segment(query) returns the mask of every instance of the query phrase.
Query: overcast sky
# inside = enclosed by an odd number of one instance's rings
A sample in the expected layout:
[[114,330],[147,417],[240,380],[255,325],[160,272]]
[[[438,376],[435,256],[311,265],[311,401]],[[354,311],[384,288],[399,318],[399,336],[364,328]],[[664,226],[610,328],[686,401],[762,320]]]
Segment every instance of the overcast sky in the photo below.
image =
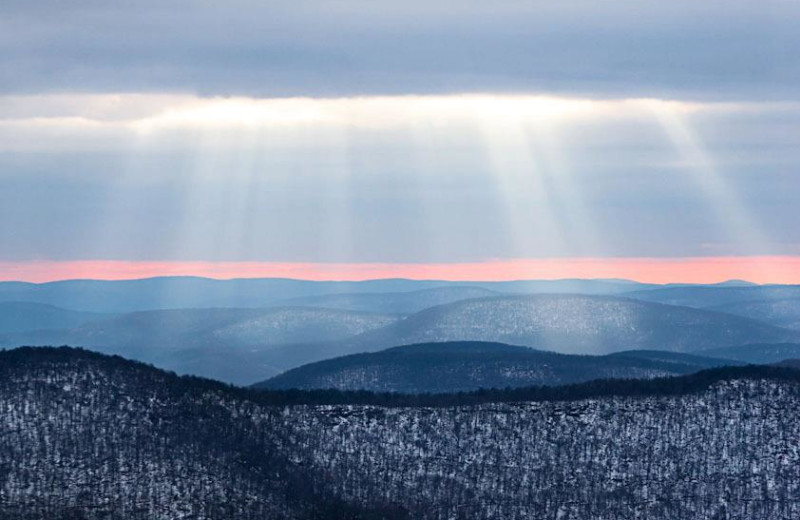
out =
[[800,3],[792,0],[481,2],[474,1],[396,2],[313,1],[269,2],[2,1],[0,13],[0,263],[24,264],[31,261],[449,263],[558,258],[666,258],[748,256],[800,256],[800,30]]

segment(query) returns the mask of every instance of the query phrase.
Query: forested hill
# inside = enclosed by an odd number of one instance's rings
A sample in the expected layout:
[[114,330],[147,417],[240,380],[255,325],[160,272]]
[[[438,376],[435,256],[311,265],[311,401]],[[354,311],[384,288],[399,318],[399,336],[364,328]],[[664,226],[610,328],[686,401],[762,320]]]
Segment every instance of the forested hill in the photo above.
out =
[[[503,519],[558,518],[564,520],[648,518],[670,520],[708,519],[786,520],[800,517],[800,452],[795,439],[800,438],[800,372],[789,368],[748,366],[715,369],[684,377],[644,381],[606,381],[560,388],[538,388],[451,395],[451,407],[438,396],[398,396],[363,393],[254,392],[196,378],[182,378],[139,363],[63,347],[59,349],[20,349],[0,353],[0,519],[211,519],[316,518]],[[325,401],[386,403],[394,407],[355,404],[317,405]],[[304,405],[283,406],[292,400]]]
[[740,362],[678,353],[649,351],[633,351],[603,356],[569,355],[491,342],[446,342],[400,346],[377,352],[357,354],[316,362],[293,369],[254,386],[258,388],[289,389],[326,389],[388,391],[411,393],[437,392],[442,393],[473,390],[481,388],[500,388],[539,385],[561,385],[605,378],[646,378],[688,374],[710,367],[745,364]]

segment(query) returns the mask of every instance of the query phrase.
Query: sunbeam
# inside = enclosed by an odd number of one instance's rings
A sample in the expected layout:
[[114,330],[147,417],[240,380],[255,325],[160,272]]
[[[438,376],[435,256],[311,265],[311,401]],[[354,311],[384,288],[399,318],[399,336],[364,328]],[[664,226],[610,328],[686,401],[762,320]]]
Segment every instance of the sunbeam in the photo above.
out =
[[[721,171],[691,122],[691,115],[701,113],[707,126],[720,116],[726,121],[776,114],[780,107],[774,104],[698,103],[642,99],[591,99],[528,95],[477,94],[332,98],[237,98],[123,95],[112,96],[64,95],[52,100],[14,100],[14,110],[0,116],[0,149],[10,154],[33,154],[56,147],[59,154],[104,154],[115,159],[80,174],[80,179],[100,187],[92,203],[103,200],[92,230],[84,226],[71,237],[88,244],[94,260],[129,258],[139,261],[376,262],[466,262],[527,258],[696,256],[726,254],[797,254],[788,231],[780,243],[767,233],[765,215],[773,226],[783,207],[766,204],[756,219],[727,172]],[[709,202],[701,208],[697,203],[698,192]],[[674,175],[676,153],[682,175]],[[763,155],[754,158],[760,168],[766,163]],[[671,173],[658,178],[666,162]]]
[[700,137],[694,130],[680,107],[668,102],[650,100],[641,102],[650,110],[681,158],[681,170],[691,172],[692,179],[705,196],[707,201],[716,213],[720,224],[738,249],[746,251],[756,251],[760,254],[768,254],[770,240],[765,230],[761,229],[755,218],[747,209],[740,196],[720,172]]
[[505,113],[492,116],[489,112],[479,112],[479,124],[485,139],[485,151],[489,159],[489,168],[501,189],[503,196],[501,205],[507,213],[507,226],[515,242],[516,255],[533,252],[540,254],[563,254],[565,248],[562,224],[557,217],[552,206],[553,198],[538,160],[525,133],[521,116],[513,113]]
[[581,255],[586,253],[595,254],[603,251],[602,234],[593,221],[589,204],[585,197],[584,188],[575,178],[573,169],[562,145],[562,124],[558,121],[545,121],[535,119],[527,124],[529,131],[529,142],[541,158],[541,172],[545,177],[555,202],[555,209],[569,243],[569,253]]

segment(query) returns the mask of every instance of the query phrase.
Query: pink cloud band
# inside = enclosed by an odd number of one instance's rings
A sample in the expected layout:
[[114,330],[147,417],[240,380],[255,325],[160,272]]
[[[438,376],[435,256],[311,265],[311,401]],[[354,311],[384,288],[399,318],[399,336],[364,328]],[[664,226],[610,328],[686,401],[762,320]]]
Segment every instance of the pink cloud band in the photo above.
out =
[[800,256],[760,256],[750,257],[652,258],[580,258],[495,260],[467,263],[334,263],[130,261],[102,260],[0,262],[0,280],[43,282],[67,279],[98,279],[113,280],[142,278],[158,276],[200,276],[223,279],[236,278],[274,277],[314,280],[357,280],[387,278],[433,279],[461,281],[474,280],[492,281],[499,280],[579,278],[623,278],[652,283],[682,282],[687,283],[712,283],[730,279],[744,279],[758,283],[800,284]]

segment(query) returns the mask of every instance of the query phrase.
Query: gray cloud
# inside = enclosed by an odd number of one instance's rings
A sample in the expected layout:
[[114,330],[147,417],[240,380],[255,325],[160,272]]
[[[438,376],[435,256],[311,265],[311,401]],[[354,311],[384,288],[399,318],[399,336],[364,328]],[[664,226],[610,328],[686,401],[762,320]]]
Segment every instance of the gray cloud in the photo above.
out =
[[410,1],[401,3],[340,1],[260,2],[66,2],[54,1],[3,2],[0,12],[0,88],[7,93],[66,91],[188,91],[207,95],[320,96],[487,91],[541,91],[585,95],[681,98],[794,99],[800,74],[800,5],[790,0],[693,2],[688,0],[599,2],[584,0],[545,2]]

